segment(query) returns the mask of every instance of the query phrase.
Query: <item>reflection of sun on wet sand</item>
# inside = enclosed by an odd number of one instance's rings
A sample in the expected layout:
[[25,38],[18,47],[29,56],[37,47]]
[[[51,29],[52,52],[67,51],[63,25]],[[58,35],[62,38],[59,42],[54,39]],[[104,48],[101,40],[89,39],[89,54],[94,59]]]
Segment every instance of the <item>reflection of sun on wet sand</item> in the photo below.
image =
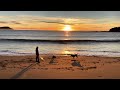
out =
[[41,63],[36,63],[35,60],[35,56],[31,56],[33,55],[29,56],[0,56],[0,78],[3,79],[87,79],[91,78],[94,79],[98,78],[102,79],[107,78],[120,78],[120,69],[119,71],[120,65],[120,58],[118,57],[107,57],[89,56],[78,56],[78,58],[74,58],[74,60],[70,55],[64,56],[56,55],[56,59],[55,57],[53,60],[51,55],[42,55],[43,59],[44,57],[44,62],[42,59]]

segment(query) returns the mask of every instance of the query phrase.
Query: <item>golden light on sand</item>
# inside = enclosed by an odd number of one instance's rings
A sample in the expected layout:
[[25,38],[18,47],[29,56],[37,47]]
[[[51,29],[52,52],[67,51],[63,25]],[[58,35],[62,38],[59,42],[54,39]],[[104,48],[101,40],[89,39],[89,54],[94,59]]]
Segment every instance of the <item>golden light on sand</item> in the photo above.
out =
[[63,29],[63,31],[72,31],[72,29],[71,25],[65,25]]

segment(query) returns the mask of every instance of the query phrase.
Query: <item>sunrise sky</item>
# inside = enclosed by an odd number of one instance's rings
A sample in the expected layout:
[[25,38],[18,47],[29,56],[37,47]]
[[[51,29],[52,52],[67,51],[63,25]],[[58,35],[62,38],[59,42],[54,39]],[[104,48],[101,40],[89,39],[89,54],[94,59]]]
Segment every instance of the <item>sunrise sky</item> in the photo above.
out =
[[8,26],[16,30],[52,30],[75,31],[108,31],[110,28],[120,26],[120,11],[0,11],[0,26]]

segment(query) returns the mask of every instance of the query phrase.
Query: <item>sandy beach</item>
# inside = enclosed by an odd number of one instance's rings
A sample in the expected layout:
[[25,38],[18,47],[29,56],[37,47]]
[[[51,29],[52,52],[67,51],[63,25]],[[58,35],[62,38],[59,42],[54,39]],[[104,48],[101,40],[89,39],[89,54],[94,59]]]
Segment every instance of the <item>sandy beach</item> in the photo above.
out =
[[[0,11],[0,41],[0,79],[120,79],[120,24],[119,26],[120,20],[120,12],[118,11],[112,12],[114,11],[55,11]],[[41,59],[39,64],[39,54]],[[77,56],[73,58],[74,54]],[[55,58],[52,58],[54,54]]]
[[74,59],[69,55],[64,56],[60,55],[56,55],[56,57],[53,61],[52,59],[52,55],[42,55],[40,56],[44,58],[44,62],[43,59],[40,63],[36,63],[35,61],[35,57],[36,56],[32,55],[24,56],[0,56],[0,79],[119,79],[120,77],[120,58],[118,57],[108,57],[90,56],[78,56],[78,58],[75,57]]

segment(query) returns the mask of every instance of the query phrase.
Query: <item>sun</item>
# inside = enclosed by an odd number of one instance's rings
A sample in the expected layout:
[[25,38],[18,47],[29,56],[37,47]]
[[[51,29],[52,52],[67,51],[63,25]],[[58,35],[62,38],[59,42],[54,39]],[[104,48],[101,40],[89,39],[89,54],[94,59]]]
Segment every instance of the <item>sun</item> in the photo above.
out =
[[69,25],[65,25],[63,29],[63,31],[72,31],[72,27]]

